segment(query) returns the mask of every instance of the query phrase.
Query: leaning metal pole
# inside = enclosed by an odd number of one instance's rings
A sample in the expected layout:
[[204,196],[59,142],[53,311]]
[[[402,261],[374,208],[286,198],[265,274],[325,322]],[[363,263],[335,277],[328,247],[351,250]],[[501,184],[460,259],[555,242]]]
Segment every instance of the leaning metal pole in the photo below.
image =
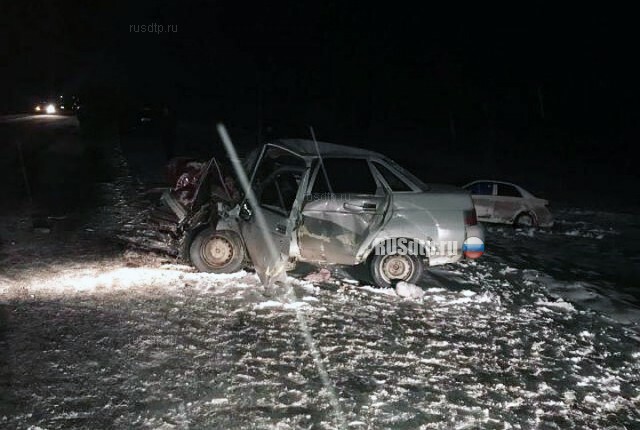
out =
[[[285,265],[272,238],[269,234],[266,221],[236,151],[234,146],[223,124],[218,124],[217,129],[246,197],[254,211],[255,216],[267,247],[266,251],[270,253],[269,260],[275,262],[276,267],[271,268],[265,289],[269,290],[274,282],[282,280],[287,288],[287,300],[296,301],[293,287],[286,279]],[[304,314],[300,308],[296,307],[296,317],[306,345],[310,352],[323,385],[328,394],[330,403],[334,412],[337,427],[342,430],[347,428],[345,419],[339,401],[332,383],[323,363],[321,354],[315,343]]]

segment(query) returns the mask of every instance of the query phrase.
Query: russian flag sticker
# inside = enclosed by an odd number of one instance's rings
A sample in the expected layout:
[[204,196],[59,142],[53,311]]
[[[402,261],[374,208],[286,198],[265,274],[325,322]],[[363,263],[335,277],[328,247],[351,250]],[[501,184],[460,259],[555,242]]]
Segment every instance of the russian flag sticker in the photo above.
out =
[[463,243],[463,253],[466,258],[475,259],[479,258],[483,254],[484,250],[484,242],[480,238],[476,237],[468,237]]

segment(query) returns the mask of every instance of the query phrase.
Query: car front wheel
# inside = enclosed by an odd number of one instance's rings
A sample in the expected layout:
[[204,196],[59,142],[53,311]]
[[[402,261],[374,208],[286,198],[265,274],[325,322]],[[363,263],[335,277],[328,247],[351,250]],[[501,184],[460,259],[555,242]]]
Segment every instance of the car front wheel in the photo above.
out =
[[424,269],[423,261],[419,256],[407,254],[396,254],[376,255],[372,258],[370,265],[371,274],[376,285],[385,288],[393,288],[397,282],[404,281],[410,283],[416,283],[420,278]]
[[207,228],[196,235],[189,248],[189,256],[192,264],[201,272],[220,273],[230,273],[238,271],[242,268],[245,256],[245,250],[241,239],[237,233],[229,230],[216,230],[213,228]]

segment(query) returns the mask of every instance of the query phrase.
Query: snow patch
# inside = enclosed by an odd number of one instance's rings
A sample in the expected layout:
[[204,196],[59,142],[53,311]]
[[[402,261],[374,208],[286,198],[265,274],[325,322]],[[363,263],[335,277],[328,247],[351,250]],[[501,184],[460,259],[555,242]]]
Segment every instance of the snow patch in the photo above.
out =
[[537,300],[536,305],[548,308],[554,308],[560,310],[571,312],[577,311],[571,303],[560,300],[553,302],[542,300]]
[[[228,274],[220,274],[185,272],[176,269],[150,268],[133,268],[121,267],[91,268],[80,270],[68,269],[64,268],[54,274],[46,273],[33,275],[24,285],[30,293],[52,293],[56,294],[75,293],[95,293],[102,292],[107,293],[122,290],[137,290],[141,288],[158,287],[167,291],[179,291],[186,286],[206,290],[222,291],[232,288],[260,285],[256,274],[249,274],[245,271]],[[251,284],[241,282],[228,282],[247,278]]]
[[425,294],[424,290],[416,285],[402,281],[397,283],[395,291],[398,296],[406,298],[417,299],[423,298]]
[[281,302],[280,302],[273,300],[269,300],[267,301],[255,304],[253,308],[256,310],[266,309],[281,308],[285,305]]
[[511,267],[507,266],[506,268],[500,270],[499,273],[502,275],[504,275],[518,272],[518,269]]
[[312,308],[312,307],[309,303],[302,301],[304,302],[294,302],[285,304],[283,307],[286,310],[308,309]]
[[391,296],[397,296],[396,291],[392,288],[382,288],[365,285],[366,286],[361,286],[357,289],[361,290],[376,294],[386,295]]

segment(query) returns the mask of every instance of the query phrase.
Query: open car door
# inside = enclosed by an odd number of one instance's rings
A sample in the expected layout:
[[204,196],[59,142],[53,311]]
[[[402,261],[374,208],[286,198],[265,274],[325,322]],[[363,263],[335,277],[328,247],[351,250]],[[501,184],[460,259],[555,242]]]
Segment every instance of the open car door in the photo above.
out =
[[312,191],[306,198],[301,211],[300,224],[297,230],[297,240],[299,248],[300,260],[322,264],[356,264],[359,251],[382,226],[390,205],[390,196],[372,172],[369,161],[364,158],[330,158],[324,157],[323,166],[319,165],[314,169]]
[[[263,284],[267,286],[285,274],[285,268],[289,255],[292,234],[308,179],[308,169],[304,159],[279,147],[267,145],[263,150],[252,176],[251,183],[259,208],[250,208],[247,202],[242,203],[240,210],[240,229],[248,253]],[[256,210],[261,210],[266,223],[267,231],[261,229],[255,215]],[[271,252],[269,241],[275,243],[275,252]]]

